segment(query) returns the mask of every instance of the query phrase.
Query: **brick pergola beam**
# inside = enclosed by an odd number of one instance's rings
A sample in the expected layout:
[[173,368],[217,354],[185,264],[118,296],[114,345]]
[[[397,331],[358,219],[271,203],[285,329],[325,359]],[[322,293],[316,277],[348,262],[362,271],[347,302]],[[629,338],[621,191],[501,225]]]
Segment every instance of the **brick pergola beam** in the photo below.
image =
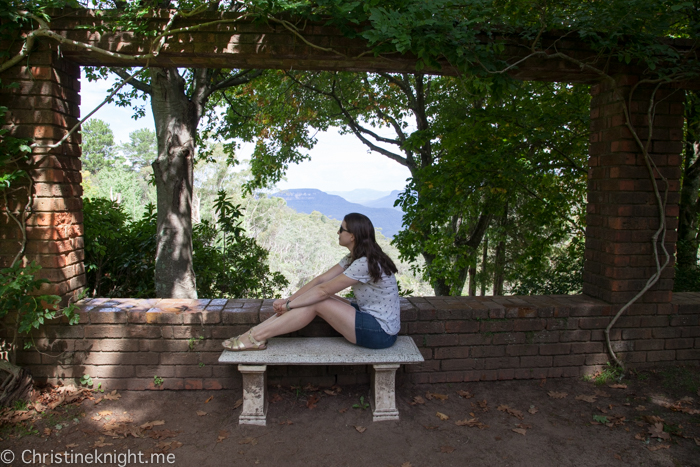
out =
[[[416,72],[417,58],[411,54],[375,56],[364,39],[348,39],[337,29],[319,24],[307,23],[298,31],[303,40],[279,23],[254,23],[249,20],[236,20],[237,16],[229,13],[211,13],[198,16],[197,19],[177,19],[171,29],[191,27],[203,22],[226,20],[232,21],[203,27],[195,31],[168,36],[168,40],[156,57],[127,60],[108,56],[64,45],[62,51],[64,57],[79,65],[90,66],[131,66],[232,68],[412,73]],[[514,35],[489,37],[484,34],[481,38],[483,42],[505,41],[506,46],[501,58],[509,64],[520,64],[508,73],[517,79],[524,80],[593,83],[600,80],[600,75],[583,69],[577,64],[557,58],[549,58],[539,55],[520,62],[531,54],[531,44]],[[64,37],[112,52],[132,55],[149,53],[152,49],[150,40],[130,32],[92,32],[77,27],[93,26],[98,29],[104,21],[95,10],[76,10],[64,9],[51,23],[51,29]],[[544,34],[540,39],[545,46],[556,44],[556,51],[592,65],[601,60],[598,54],[568,32]],[[424,69],[426,73],[451,76],[458,75],[457,70],[444,60],[440,69]],[[164,30],[170,12],[162,11],[158,16],[148,19],[154,30]],[[610,74],[623,73],[629,67],[601,62],[600,66],[606,66]],[[674,40],[673,45],[680,49],[692,48],[692,40]],[[552,46],[548,53],[556,52]]]

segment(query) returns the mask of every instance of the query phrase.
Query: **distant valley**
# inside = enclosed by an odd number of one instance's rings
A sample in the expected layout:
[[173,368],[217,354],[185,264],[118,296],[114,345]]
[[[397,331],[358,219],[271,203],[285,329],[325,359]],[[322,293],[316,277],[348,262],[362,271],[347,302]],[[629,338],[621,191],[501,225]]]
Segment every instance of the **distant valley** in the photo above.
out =
[[[289,189],[270,195],[284,199],[288,206],[300,213],[305,213],[309,214],[315,210],[329,217],[340,221],[347,213],[354,212],[362,213],[370,218],[377,229],[381,229],[382,235],[391,238],[400,231],[402,223],[402,213],[399,208],[394,208],[393,204],[400,192],[398,191],[354,190],[350,192],[333,192],[334,194],[327,193],[317,189]],[[340,196],[336,193],[341,193],[346,196]]]

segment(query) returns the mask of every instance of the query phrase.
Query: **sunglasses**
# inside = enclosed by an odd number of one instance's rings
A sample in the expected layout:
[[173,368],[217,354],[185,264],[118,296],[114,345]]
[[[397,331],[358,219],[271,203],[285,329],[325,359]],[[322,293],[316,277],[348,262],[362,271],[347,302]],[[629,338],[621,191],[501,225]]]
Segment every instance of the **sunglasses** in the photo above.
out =
[[347,229],[343,228],[342,225],[339,227],[338,234],[343,234],[341,233],[346,232],[350,233]]

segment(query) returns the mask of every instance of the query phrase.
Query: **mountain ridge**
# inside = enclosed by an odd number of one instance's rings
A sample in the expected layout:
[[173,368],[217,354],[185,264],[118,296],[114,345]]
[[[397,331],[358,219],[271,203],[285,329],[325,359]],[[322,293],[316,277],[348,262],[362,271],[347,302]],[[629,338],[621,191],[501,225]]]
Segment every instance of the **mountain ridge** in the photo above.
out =
[[287,189],[272,194],[269,196],[279,197],[285,200],[288,206],[298,212],[308,214],[314,211],[318,211],[328,217],[336,219],[340,222],[347,213],[358,212],[369,217],[376,229],[380,229],[384,236],[391,238],[400,231],[402,224],[402,213],[393,207],[371,207],[357,203],[353,203],[340,196],[327,193],[317,189]]

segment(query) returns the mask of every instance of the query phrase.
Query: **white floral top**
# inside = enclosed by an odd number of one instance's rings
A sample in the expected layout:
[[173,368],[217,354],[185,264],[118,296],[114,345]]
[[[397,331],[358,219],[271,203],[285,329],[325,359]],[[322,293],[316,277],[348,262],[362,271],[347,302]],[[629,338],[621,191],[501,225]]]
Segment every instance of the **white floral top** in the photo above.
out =
[[351,255],[349,254],[340,260],[339,264],[344,270],[346,276],[359,282],[351,287],[360,310],[375,317],[384,331],[391,335],[397,335],[400,329],[400,305],[397,282],[393,273],[388,275],[382,274],[381,281],[373,282],[368,270],[367,257],[362,257],[350,263]]

